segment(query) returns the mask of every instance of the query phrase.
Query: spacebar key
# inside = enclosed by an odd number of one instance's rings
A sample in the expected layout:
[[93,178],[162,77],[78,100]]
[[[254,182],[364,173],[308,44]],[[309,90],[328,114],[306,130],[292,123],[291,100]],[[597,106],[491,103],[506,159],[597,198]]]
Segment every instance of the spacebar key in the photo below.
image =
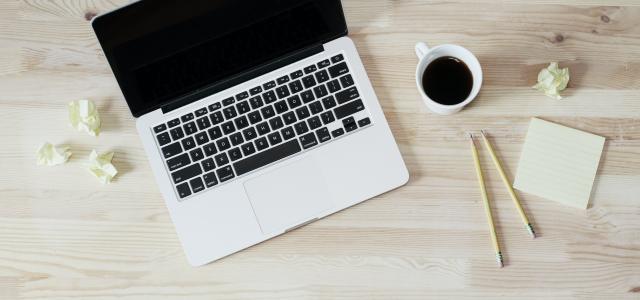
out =
[[234,163],[233,165],[236,171],[237,176],[244,174],[294,154],[300,152],[301,149],[297,139],[293,139],[270,149]]

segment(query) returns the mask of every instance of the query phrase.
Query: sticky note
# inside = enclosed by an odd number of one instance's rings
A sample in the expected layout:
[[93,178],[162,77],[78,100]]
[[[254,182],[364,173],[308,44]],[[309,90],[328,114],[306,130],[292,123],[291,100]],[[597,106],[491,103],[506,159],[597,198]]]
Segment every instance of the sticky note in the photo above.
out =
[[516,189],[570,206],[583,209],[587,207],[605,141],[604,137],[563,126],[536,118],[532,118],[522,151],[514,184]]

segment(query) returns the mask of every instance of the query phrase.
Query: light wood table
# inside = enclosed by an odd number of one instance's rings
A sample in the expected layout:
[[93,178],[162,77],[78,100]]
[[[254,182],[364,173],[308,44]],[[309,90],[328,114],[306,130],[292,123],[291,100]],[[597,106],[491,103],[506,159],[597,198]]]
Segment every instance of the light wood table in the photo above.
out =
[[[350,30],[412,176],[406,186],[207,266],[192,269],[186,261],[135,130],[133,119],[86,19],[127,1],[1,0],[0,13],[0,299],[210,299],[233,298],[260,299],[452,299],[456,298],[579,299],[640,299],[640,8],[635,0],[579,0],[559,5],[560,0],[450,1],[343,1]],[[529,120],[533,115],[607,137],[607,141],[588,210],[577,210],[521,192],[522,201],[541,237],[533,241],[528,236],[484,147],[479,149],[507,265],[503,270],[496,267],[465,131],[488,130],[509,174],[513,178]],[[477,54],[486,74],[483,89],[473,105],[453,116],[437,116],[428,112],[421,102],[413,80],[416,61],[413,46],[419,40],[433,45],[456,42]],[[103,133],[98,139],[72,130],[67,123],[66,102],[87,97],[97,103],[104,120]],[[553,100],[532,89],[538,71],[552,60],[571,69],[572,80],[563,100]],[[103,186],[82,167],[91,149],[116,151],[114,163],[121,172],[112,184]],[[71,146],[74,155],[68,164],[51,168],[36,166],[35,149],[44,141]]]

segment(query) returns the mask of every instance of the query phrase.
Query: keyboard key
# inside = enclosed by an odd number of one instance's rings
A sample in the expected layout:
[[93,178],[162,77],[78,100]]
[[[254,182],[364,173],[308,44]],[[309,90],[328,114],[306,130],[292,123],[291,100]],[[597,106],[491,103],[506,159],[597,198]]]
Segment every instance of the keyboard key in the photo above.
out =
[[333,96],[329,96],[327,97],[322,99],[323,104],[325,108],[326,109],[330,109],[336,106],[337,105],[334,97]]
[[276,130],[281,128],[285,125],[284,124],[281,117],[279,116],[277,116],[269,120],[269,123],[272,130]]
[[235,133],[229,136],[229,138],[233,146],[236,146],[244,142],[244,140],[242,136],[242,133],[238,132]]
[[164,157],[167,158],[174,156],[182,152],[182,147],[181,147],[179,142],[176,142],[172,144],[166,146],[161,149]]
[[205,173],[212,170],[215,169],[215,163],[213,159],[214,158],[207,158],[201,162],[202,167]]
[[242,158],[242,154],[240,148],[238,147],[231,149],[228,153],[231,160],[231,161],[235,161],[241,158]]
[[183,136],[184,138],[184,133],[181,127],[177,127],[175,128],[170,130],[170,133],[173,140],[177,140],[182,138]]
[[291,92],[294,93],[294,94],[299,92],[302,91],[303,87],[301,82],[300,80],[296,80],[296,81],[289,83],[289,87]]
[[276,95],[274,91],[269,91],[262,94],[262,97],[265,103],[268,104],[275,102],[277,99]]
[[216,149],[215,143],[211,142],[203,147],[204,152],[207,157],[212,155],[216,153],[217,153],[217,147]]
[[274,132],[270,134],[267,137],[272,146],[276,145],[282,142],[282,139],[279,133],[278,132]]
[[199,130],[205,130],[205,129],[210,127],[211,125],[211,123],[209,119],[210,118],[204,117],[199,119],[196,121]]
[[335,63],[342,61],[344,58],[342,54],[339,54],[334,56],[331,58],[331,60],[334,64]]
[[342,91],[335,94],[335,98],[337,99],[338,103],[338,104],[342,104],[359,97],[359,95],[358,91],[356,87],[352,87],[350,88]]
[[219,126],[218,126],[211,128],[208,130],[209,136],[211,140],[215,140],[221,137],[222,136],[222,132]]
[[215,113],[210,114],[210,119],[212,123],[213,124],[215,125],[220,123],[224,121],[222,114],[220,111],[213,112]]
[[225,166],[225,167],[218,169],[216,172],[221,183],[229,180],[235,177],[232,169],[231,166]]
[[198,161],[204,158],[204,155],[201,149],[200,148],[196,148],[196,149],[190,151],[189,153],[192,160],[194,162]]
[[315,98],[315,97],[312,91],[313,90],[307,90],[303,92],[300,95],[302,99],[305,104],[310,102],[316,99]]
[[163,146],[171,142],[171,140],[170,136],[168,132],[164,132],[158,135],[157,134],[157,139],[160,146]]
[[249,100],[251,104],[251,108],[255,110],[263,106],[264,104],[262,98],[259,96],[255,96]]
[[208,142],[209,140],[208,135],[207,137],[207,132],[200,132],[194,136],[198,145],[201,145]]
[[332,112],[331,111],[327,111],[321,114],[321,116],[322,122],[323,120],[324,125],[326,125],[335,121],[335,118]]
[[239,114],[243,114],[248,112],[251,110],[248,101],[243,101],[237,104],[236,103],[236,108]]
[[335,116],[339,119],[341,119],[345,117],[353,114],[359,111],[360,111],[364,110],[364,106],[361,100],[357,99],[359,100],[349,102],[343,105],[338,107],[334,109]]
[[236,162],[233,165],[236,172],[239,176],[272,163],[301,151],[301,148],[296,140],[290,140],[290,141],[283,143],[265,151]]
[[165,124],[161,124],[159,125],[154,127],[154,132],[157,133],[161,132],[167,129],[167,126]]
[[245,91],[245,92],[240,93],[235,96],[236,101],[240,101],[245,99],[249,97],[249,93]]
[[215,102],[217,103],[214,103],[208,106],[209,112],[213,112],[221,108],[221,103],[219,102]]
[[216,141],[216,144],[219,150],[219,151],[223,151],[228,149],[231,146],[229,141],[227,137],[225,137]]
[[321,69],[326,67],[330,65],[330,63],[328,59],[326,59],[322,61],[317,64],[318,68]]
[[344,62],[332,66],[328,69],[332,78],[335,78],[345,74],[349,72],[349,70],[346,63]]
[[303,74],[302,70],[297,70],[299,71],[296,71],[290,74],[291,80],[296,79],[303,76]]
[[321,98],[329,94],[328,93],[328,92],[325,86],[326,85],[322,85],[315,87],[313,90],[317,98]]
[[326,70],[321,70],[315,74],[317,82],[320,83],[322,83],[328,80],[329,80],[329,76]]
[[346,131],[349,132],[353,131],[358,128],[358,127],[353,117],[350,117],[343,120],[343,126],[344,126]]
[[294,127],[297,134],[300,135],[305,133],[309,130],[307,125],[306,122],[302,121],[300,122],[295,124]]
[[281,134],[284,140],[288,140],[296,136],[295,135],[292,125],[281,130]]
[[187,153],[183,153],[183,154],[167,160],[167,165],[170,171],[173,171],[182,167],[189,165],[191,162]]
[[316,82],[313,75],[309,75],[307,76],[302,78],[302,81],[305,88],[310,88],[316,85]]
[[228,164],[229,162],[229,161],[228,157],[226,153],[221,153],[217,155],[214,158],[218,166],[222,166]]
[[235,124],[237,128],[238,129],[242,129],[247,127],[248,125],[249,127],[249,122],[246,117],[246,116],[243,115],[235,119]]
[[317,137],[320,142],[321,143],[325,142],[331,139],[331,136],[327,128],[325,127],[318,129],[316,132]]
[[177,184],[199,175],[203,173],[199,164],[194,164],[174,172],[171,174],[173,181]]
[[294,123],[298,120],[297,119],[294,112],[288,112],[282,115],[282,116],[286,125],[289,125]]
[[287,100],[289,105],[292,109],[301,105],[302,105],[302,102],[299,96],[298,95],[294,95],[294,96],[288,98]]
[[354,82],[352,76],[349,74],[346,75],[340,78],[340,82],[341,82],[343,87],[348,87],[354,84]]
[[314,133],[312,132],[311,132],[300,137],[299,139],[303,149],[307,149],[314,146],[318,144],[318,142]]
[[261,121],[262,121],[262,116],[261,116],[259,111],[252,111],[252,112],[248,114],[248,116],[249,120],[252,125],[257,123]]
[[309,104],[309,107],[312,114],[317,114],[323,111],[323,108],[321,103],[319,100]]
[[215,186],[218,182],[214,172],[209,172],[211,173],[204,174],[203,177],[206,187],[210,188],[211,187]]
[[186,122],[190,121],[194,119],[194,115],[192,113],[188,113],[188,114],[182,116],[181,118],[182,122]]
[[319,117],[317,116],[316,116],[309,118],[307,121],[311,130],[314,130],[322,126],[322,124]]
[[233,121],[229,121],[224,123],[221,125],[222,130],[225,135],[228,135],[234,132],[236,129]]
[[177,118],[175,119],[174,119],[168,122],[169,127],[171,128],[179,125],[180,124],[180,120]]
[[326,84],[329,90],[329,92],[334,93],[340,90],[341,88],[340,84],[338,79],[335,79],[330,81]]
[[183,125],[184,130],[186,133],[186,135],[190,135],[196,132],[197,130],[197,126],[196,128],[195,122],[190,122]]
[[332,131],[331,133],[334,138],[338,137],[344,134],[344,129],[340,128],[337,129]]
[[250,142],[243,144],[241,147],[242,150],[244,155],[247,156],[252,154],[256,152],[256,150],[253,143],[251,142]]
[[276,112],[279,114],[286,112],[289,109],[287,105],[285,100],[283,100],[276,102],[274,105]]
[[306,118],[310,116],[310,113],[307,107],[305,106],[298,108],[296,111],[298,119],[301,120]]
[[207,108],[202,108],[195,111],[195,116],[198,117],[202,116],[206,114],[207,114]]
[[264,137],[262,137],[254,141],[255,144],[258,151],[268,148],[268,142],[266,138]]
[[258,86],[257,86],[253,88],[249,91],[252,96],[262,92],[263,91],[262,87]]
[[223,100],[222,99],[222,103],[225,107],[226,106],[233,104],[235,101],[234,97],[231,97],[227,98]]
[[225,116],[226,120],[232,119],[233,118],[237,116],[237,112],[235,108],[236,107],[230,106],[224,109],[223,108],[223,112]]
[[263,88],[265,91],[275,87],[276,85],[275,81],[270,81],[268,82],[264,84],[263,83]]
[[358,121],[358,125],[361,127],[363,127],[369,125],[371,122],[369,118],[368,117],[363,119],[362,119]]
[[276,93],[278,97],[278,99],[281,99],[286,97],[290,95],[289,88],[288,90],[287,86],[281,86],[276,89]]
[[289,81],[289,77],[286,75],[283,76],[276,79],[278,80],[276,80],[279,85],[283,84]]
[[176,185],[176,189],[180,198],[184,198],[192,194],[191,193],[188,183],[187,184],[186,182],[177,186]]
[[275,112],[272,105],[269,105],[261,109],[262,114],[265,120],[266,119],[270,118],[275,115]]
[[255,128],[251,127],[244,130],[243,133],[245,140],[249,141],[250,140],[258,136],[257,135]]
[[306,74],[308,74],[313,72],[317,70],[317,69],[316,65],[311,65],[304,68],[305,75]]
[[258,134],[262,136],[263,135],[264,135],[271,131],[270,130],[268,123],[266,121],[257,125],[256,127]]

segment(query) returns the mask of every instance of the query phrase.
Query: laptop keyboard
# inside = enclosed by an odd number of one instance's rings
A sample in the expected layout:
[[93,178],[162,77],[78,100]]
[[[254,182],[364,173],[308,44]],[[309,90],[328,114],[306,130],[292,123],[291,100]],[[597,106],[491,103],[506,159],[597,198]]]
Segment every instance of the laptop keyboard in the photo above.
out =
[[341,136],[352,132],[371,123],[366,113],[361,113],[365,108],[343,55],[338,54],[235,95],[153,127],[154,133],[179,198],[182,199],[233,180],[257,169],[295,154],[321,145]]

